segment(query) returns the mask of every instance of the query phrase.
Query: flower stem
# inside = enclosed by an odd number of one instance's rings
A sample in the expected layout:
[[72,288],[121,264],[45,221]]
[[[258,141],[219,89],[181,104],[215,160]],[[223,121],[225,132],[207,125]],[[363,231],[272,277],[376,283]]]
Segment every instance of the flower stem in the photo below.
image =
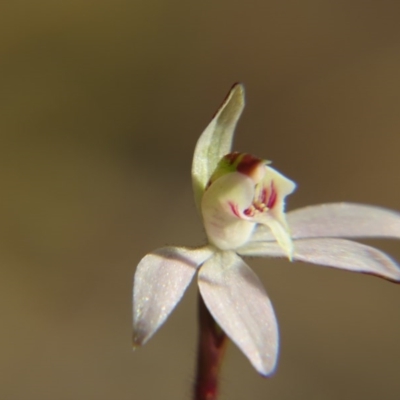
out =
[[226,340],[226,335],[214,320],[204,303],[199,293],[198,300],[199,336],[198,341],[197,367],[196,378],[194,389],[194,400],[216,400],[218,395],[218,375],[224,352]]

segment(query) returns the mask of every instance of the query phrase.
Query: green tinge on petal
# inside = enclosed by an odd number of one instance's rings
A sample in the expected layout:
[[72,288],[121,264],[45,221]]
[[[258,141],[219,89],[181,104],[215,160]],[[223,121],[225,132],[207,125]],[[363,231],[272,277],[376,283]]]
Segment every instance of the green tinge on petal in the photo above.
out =
[[203,132],[198,141],[195,149],[192,166],[192,181],[196,205],[199,210],[202,196],[208,182],[218,163],[224,155],[228,154],[231,150],[233,137],[236,126],[244,107],[245,102],[244,97],[244,87],[240,84],[235,84],[232,88],[227,97],[207,127]]
[[261,224],[268,226],[271,230],[276,240],[280,246],[287,256],[291,262],[293,258],[293,244],[290,232],[287,226],[284,215],[279,219],[275,217],[267,212],[254,216],[253,220]]

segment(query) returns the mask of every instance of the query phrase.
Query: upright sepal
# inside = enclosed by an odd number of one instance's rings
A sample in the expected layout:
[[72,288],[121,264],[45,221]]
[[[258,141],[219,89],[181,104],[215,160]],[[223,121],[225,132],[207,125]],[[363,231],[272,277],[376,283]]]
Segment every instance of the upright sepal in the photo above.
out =
[[192,181],[196,205],[200,210],[200,204],[202,195],[211,176],[221,158],[230,152],[234,133],[236,126],[244,107],[245,102],[244,97],[244,87],[240,84],[235,84],[219,109],[207,127],[203,132],[198,141],[195,149],[192,166]]

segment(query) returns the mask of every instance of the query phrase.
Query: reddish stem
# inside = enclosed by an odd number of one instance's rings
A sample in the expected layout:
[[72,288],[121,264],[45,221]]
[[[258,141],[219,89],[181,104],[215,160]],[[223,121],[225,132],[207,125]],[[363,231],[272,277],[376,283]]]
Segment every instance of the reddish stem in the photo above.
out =
[[198,305],[199,333],[196,380],[194,390],[194,400],[216,400],[218,395],[218,375],[224,352],[226,340],[226,335],[216,323],[205,305],[203,300],[199,294]]

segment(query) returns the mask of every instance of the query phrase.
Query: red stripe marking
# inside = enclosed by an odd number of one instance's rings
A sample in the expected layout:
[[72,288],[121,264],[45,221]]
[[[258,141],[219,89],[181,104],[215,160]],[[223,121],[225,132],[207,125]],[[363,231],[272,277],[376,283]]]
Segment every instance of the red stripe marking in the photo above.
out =
[[229,205],[233,214],[237,216],[239,218],[241,217],[240,213],[238,209],[237,205],[231,202],[228,202]]
[[277,198],[277,193],[274,187],[274,183],[272,181],[270,186],[271,190],[271,193],[269,198],[267,204],[266,204],[269,209],[273,208],[274,204],[275,205]]

